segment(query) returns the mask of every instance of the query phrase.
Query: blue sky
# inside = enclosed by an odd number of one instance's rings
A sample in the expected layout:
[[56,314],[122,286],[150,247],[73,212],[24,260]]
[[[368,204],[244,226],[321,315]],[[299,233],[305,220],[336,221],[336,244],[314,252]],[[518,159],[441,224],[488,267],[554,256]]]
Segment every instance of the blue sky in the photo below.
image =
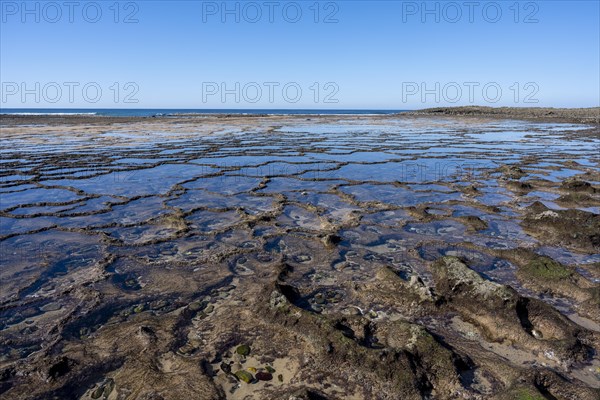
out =
[[156,1],[118,2],[112,1],[78,2],[70,9],[63,1],[49,2],[17,2],[1,0],[0,68],[2,85],[1,108],[22,107],[129,108],[265,108],[410,109],[449,105],[533,106],[582,107],[600,106],[600,9],[598,1],[496,1],[416,2],[394,1],[262,1],[250,2]]

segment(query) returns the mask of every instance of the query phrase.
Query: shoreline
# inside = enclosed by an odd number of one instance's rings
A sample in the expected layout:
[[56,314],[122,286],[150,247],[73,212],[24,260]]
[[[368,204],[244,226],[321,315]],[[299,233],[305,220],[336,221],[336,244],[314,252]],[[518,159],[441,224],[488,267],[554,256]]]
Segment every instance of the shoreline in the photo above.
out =
[[46,124],[50,125],[63,124],[93,123],[97,122],[106,123],[122,123],[160,121],[180,121],[191,120],[196,121],[200,118],[208,120],[259,119],[292,119],[315,118],[327,120],[341,118],[350,118],[357,119],[366,118],[380,120],[402,117],[443,116],[451,117],[484,118],[501,120],[512,119],[542,122],[561,122],[600,125],[600,107],[584,108],[511,107],[498,107],[466,106],[464,107],[441,107],[385,114],[376,113],[370,114],[361,113],[351,114],[341,113],[337,114],[295,113],[284,114],[268,113],[260,114],[223,112],[225,113],[178,113],[170,115],[136,116],[121,116],[82,114],[67,115],[62,113],[50,114],[20,114],[0,113],[0,124],[9,126],[27,123]]

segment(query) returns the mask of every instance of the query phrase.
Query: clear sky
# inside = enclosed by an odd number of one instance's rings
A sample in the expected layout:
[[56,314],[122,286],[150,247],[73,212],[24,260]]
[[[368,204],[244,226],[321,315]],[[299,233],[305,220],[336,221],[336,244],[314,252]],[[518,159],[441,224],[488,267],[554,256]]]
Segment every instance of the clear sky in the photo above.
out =
[[445,105],[463,105],[588,107],[600,105],[600,1],[458,1],[454,2],[356,1],[249,1],[231,2],[179,1],[62,1],[1,1],[1,107],[148,108],[274,108],[411,109]]

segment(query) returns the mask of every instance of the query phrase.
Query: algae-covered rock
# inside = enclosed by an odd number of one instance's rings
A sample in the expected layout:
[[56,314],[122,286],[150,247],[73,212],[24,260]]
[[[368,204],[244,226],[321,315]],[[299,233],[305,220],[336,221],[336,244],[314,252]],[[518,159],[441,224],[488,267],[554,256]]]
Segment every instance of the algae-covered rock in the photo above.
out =
[[236,353],[243,356],[247,356],[249,355],[251,350],[249,345],[244,344],[239,346],[236,349]]
[[500,393],[497,397],[500,400],[532,400],[561,399],[596,400],[600,398],[600,390],[591,388],[577,380],[571,381],[555,371],[551,369],[542,369],[535,371],[527,371],[521,377],[520,382],[510,387],[504,392]]
[[577,325],[570,321],[549,305],[539,300],[520,296],[510,287],[486,280],[457,258],[447,256],[435,261],[432,270],[436,285],[436,289],[447,305],[461,314],[462,318],[476,324],[487,339],[495,341],[504,341],[509,340],[519,347],[538,350],[549,356],[547,357],[566,365],[589,358],[588,350],[583,343],[586,339],[580,339],[581,335],[585,336]]
[[582,275],[573,267],[564,265],[546,256],[541,256],[529,249],[520,248],[512,250],[499,252],[498,255],[519,266],[515,274],[522,285],[532,291],[548,296],[561,297],[574,300],[576,312],[582,316],[597,321],[600,317],[600,287],[591,280]]
[[536,238],[545,244],[555,246],[560,246],[586,253],[596,253],[600,252],[600,215],[585,211],[576,209],[560,210],[550,210],[542,202],[535,202],[526,209],[526,214],[521,224],[525,232]]
[[252,382],[254,378],[252,374],[249,372],[244,370],[240,370],[236,372],[235,375],[239,380],[244,382],[246,383],[250,383]]
[[385,342],[389,347],[402,350],[408,352],[413,360],[417,360],[418,364],[426,370],[428,374],[428,379],[433,385],[439,393],[449,393],[459,389],[461,386],[458,379],[458,373],[455,364],[456,354],[444,344],[437,339],[425,328],[419,325],[410,323],[403,321],[397,321],[382,329],[385,333]]
[[509,390],[499,396],[499,400],[546,400],[546,398],[536,389],[532,387],[516,387]]
[[433,265],[433,273],[436,284],[436,290],[441,294],[448,298],[459,297],[468,298],[470,302],[478,298],[492,302],[516,302],[517,296],[516,292],[511,288],[485,279],[476,272],[463,263],[459,258],[451,256],[446,256],[436,261]]
[[203,310],[207,306],[207,302],[205,301],[194,301],[188,305],[188,308],[192,311],[196,312],[197,311]]
[[568,278],[573,274],[570,270],[561,264],[548,257],[541,256],[532,260],[519,271],[535,279],[542,279],[555,280]]

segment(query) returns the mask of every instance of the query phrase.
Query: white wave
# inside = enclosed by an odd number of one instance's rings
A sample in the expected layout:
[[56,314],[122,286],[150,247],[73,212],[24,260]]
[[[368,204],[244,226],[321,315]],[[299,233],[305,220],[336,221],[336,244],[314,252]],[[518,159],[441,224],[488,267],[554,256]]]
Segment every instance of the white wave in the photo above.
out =
[[0,113],[0,115],[10,115],[17,116],[15,115],[24,116],[44,116],[48,115],[57,116],[61,116],[82,115],[96,115],[98,114],[94,112],[88,113],[46,113],[42,112],[38,113],[28,112],[17,112],[13,113]]

